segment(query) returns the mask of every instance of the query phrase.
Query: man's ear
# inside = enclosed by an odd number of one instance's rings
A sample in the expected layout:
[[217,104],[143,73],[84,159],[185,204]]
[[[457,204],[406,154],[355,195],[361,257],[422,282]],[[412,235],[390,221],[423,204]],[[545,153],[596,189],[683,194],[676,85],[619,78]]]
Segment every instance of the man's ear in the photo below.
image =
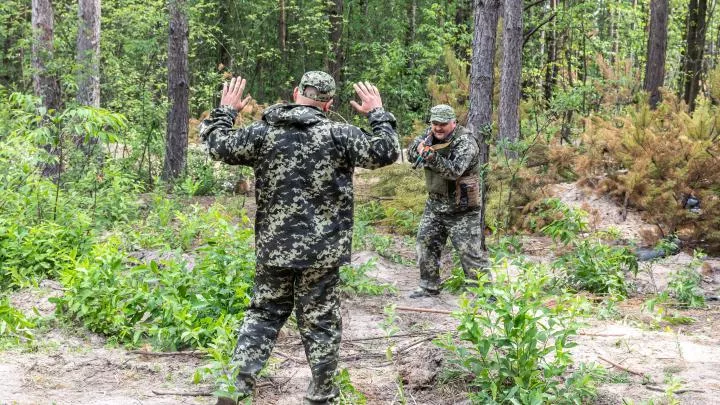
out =
[[298,100],[299,91],[298,87],[295,87],[293,91],[293,100],[296,104]]

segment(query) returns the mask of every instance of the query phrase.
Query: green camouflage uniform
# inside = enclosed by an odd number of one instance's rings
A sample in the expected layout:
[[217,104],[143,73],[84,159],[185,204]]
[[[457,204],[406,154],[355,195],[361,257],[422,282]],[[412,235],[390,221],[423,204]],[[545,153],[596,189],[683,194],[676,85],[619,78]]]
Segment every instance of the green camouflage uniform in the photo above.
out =
[[[214,108],[209,119],[202,122],[200,133],[213,159],[230,164],[252,166],[255,172],[257,211],[255,223],[257,266],[253,297],[241,327],[234,359],[239,368],[238,385],[239,392],[250,393],[256,376],[268,359],[279,331],[294,307],[301,336],[312,372],[313,379],[306,397],[306,403],[327,403],[339,394],[332,381],[337,365],[341,334],[340,302],[338,288],[340,266],[350,262],[353,216],[353,167],[376,168],[394,163],[400,153],[393,115],[380,108],[369,111],[368,118],[373,134],[369,134],[354,126],[330,121],[319,108],[294,104],[277,104],[266,109],[261,120],[241,129],[232,129],[237,112],[229,107]],[[306,84],[319,89],[316,100],[327,101],[335,83],[327,85],[321,81],[332,77],[322,72],[308,72],[301,81],[299,88],[302,93]]]
[[[479,169],[479,148],[471,133],[459,124],[444,141],[437,141],[432,135],[431,128],[427,128],[423,136],[418,137],[410,144],[408,152],[410,162],[418,158],[417,146],[423,141],[428,145],[449,142],[447,147],[434,151],[423,163],[428,197],[417,235],[417,254],[421,277],[420,286],[416,293],[421,296],[425,293],[433,295],[439,293],[440,276],[439,271],[441,253],[448,237],[459,254],[462,267],[466,277],[472,279],[477,279],[477,270],[487,272],[488,264],[486,254],[481,247],[481,240],[478,173]],[[431,109],[431,121],[447,122],[456,118],[450,106],[439,105]],[[475,197],[468,199],[466,186],[474,187]]]

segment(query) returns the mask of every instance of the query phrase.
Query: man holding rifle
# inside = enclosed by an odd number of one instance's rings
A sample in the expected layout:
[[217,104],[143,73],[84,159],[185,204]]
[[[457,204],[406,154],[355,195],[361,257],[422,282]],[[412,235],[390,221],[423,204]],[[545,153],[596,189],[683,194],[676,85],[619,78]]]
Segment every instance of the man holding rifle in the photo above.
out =
[[440,257],[448,237],[459,254],[462,267],[466,277],[471,280],[477,280],[477,271],[487,272],[488,266],[486,255],[481,246],[479,162],[479,147],[469,131],[456,123],[456,115],[451,106],[442,104],[430,108],[430,125],[422,136],[415,139],[411,144],[408,151],[409,161],[414,162],[413,168],[423,167],[425,176],[428,197],[417,235],[417,243],[416,247],[421,278],[419,287],[409,295],[411,299],[438,295],[440,290]]
[[[298,326],[312,374],[312,380],[305,398],[305,404],[330,404],[339,394],[333,380],[336,371],[341,337],[341,323],[339,289],[339,267],[350,262],[353,216],[353,171],[356,166],[372,169],[395,163],[400,151],[393,115],[384,110],[378,88],[366,82],[353,85],[361,104],[351,101],[353,108],[368,118],[372,135],[352,125],[330,121],[325,114],[332,104],[335,91],[335,80],[325,72],[311,71],[304,74],[293,94],[294,103],[273,105],[264,111],[262,119],[244,128],[233,129],[234,119],[251,98],[243,96],[246,81],[238,76],[224,86],[220,105],[201,125],[200,134],[212,158],[230,164],[252,166],[255,172],[257,209],[255,222],[257,263],[253,297],[241,327],[233,359],[238,368],[237,391],[240,398],[251,395],[257,375],[269,358],[279,331],[294,308]],[[218,404],[235,404],[238,398],[218,398]]]

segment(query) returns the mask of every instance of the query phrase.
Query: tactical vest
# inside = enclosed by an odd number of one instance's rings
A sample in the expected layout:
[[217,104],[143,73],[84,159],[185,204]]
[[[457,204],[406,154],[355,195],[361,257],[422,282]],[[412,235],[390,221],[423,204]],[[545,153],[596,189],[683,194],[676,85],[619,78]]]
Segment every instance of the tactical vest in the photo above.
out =
[[[457,180],[449,180],[443,177],[433,169],[425,167],[425,176],[426,188],[430,197],[436,200],[441,200],[458,211],[461,211],[479,206],[479,160],[475,159],[462,175]],[[454,148],[454,144],[461,137],[466,137],[469,142],[475,142],[470,133],[463,127],[457,126],[449,146],[435,151],[438,156],[448,158]]]

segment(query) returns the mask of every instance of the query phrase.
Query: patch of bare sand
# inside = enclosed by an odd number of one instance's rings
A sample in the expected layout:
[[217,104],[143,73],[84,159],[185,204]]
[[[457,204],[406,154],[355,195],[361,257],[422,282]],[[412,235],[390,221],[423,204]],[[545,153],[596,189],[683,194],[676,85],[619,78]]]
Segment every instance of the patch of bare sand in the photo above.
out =
[[593,230],[606,230],[612,227],[618,229],[626,243],[633,241],[638,243],[642,240],[641,231],[647,228],[648,224],[643,221],[638,213],[632,210],[627,210],[626,214],[626,218],[623,218],[623,208],[618,206],[615,202],[605,195],[597,195],[591,190],[583,188],[574,183],[560,183],[552,186],[552,193],[563,202],[571,206],[585,210],[590,214],[589,223]]

